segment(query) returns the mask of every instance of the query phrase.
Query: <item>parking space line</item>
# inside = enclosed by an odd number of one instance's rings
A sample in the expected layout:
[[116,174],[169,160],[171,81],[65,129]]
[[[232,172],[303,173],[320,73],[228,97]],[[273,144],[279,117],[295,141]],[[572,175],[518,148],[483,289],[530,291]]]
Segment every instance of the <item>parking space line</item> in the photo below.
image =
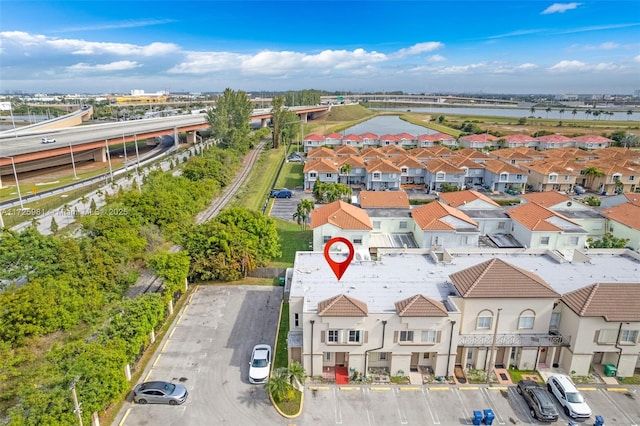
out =
[[160,359],[162,354],[159,354],[156,358],[156,359],[152,365],[152,367],[155,367],[158,362]]
[[449,387],[430,387],[429,390],[434,391],[432,390],[439,391],[443,391],[441,390],[448,391],[451,389]]
[[401,391],[419,391],[423,388],[417,387],[402,387],[398,389]]
[[461,388],[457,388],[462,391],[463,389],[464,391],[471,390],[479,390],[479,387],[459,387]]
[[429,392],[429,389],[423,389],[423,400],[430,414],[434,424],[436,425],[440,424],[439,417],[438,419],[437,413],[434,412],[431,408]]
[[606,390],[610,392],[627,392],[628,390],[628,388],[607,388]]
[[335,402],[334,407],[334,412],[335,420],[336,424],[342,424],[342,416],[341,412],[340,399],[337,394],[337,391],[341,390],[340,389],[340,388],[334,388],[333,390],[333,394]]
[[176,328],[177,327],[173,327],[169,335],[169,338],[172,338],[173,336],[174,331],[175,333]]
[[146,378],[142,381],[145,382],[149,381],[149,378],[151,374],[152,370],[149,370],[149,371],[145,377]]
[[466,423],[468,424],[472,424],[472,420],[470,420],[471,417],[465,405],[460,392],[459,393],[458,389],[454,389],[454,392],[457,396],[461,406],[463,413],[465,419],[467,419]]
[[623,410],[607,393],[606,389],[601,389],[600,391],[605,398],[614,406],[615,406],[619,413],[623,415],[625,417],[630,421],[630,426],[637,426],[637,424],[634,419]]
[[389,387],[371,387],[370,390],[375,391],[388,391],[392,389]]
[[577,387],[578,390],[583,391],[595,391],[598,389],[594,387]]
[[119,423],[118,422],[118,426],[123,426],[131,410],[131,408],[128,408],[125,413],[123,417]]
[[[528,404],[524,401],[523,397],[520,396],[515,389],[509,389],[508,391],[512,396],[515,392],[514,402],[515,400],[517,405],[519,409],[522,409],[525,416],[528,420],[526,423],[530,424],[534,423],[533,422],[530,416]],[[521,414],[523,413],[515,413],[514,411],[514,415]]]
[[364,399],[367,416],[369,426],[370,425],[375,424],[375,417],[370,404],[370,400],[367,395],[369,390],[370,389],[364,388],[362,388],[363,397]]
[[399,399],[399,392],[397,388],[396,388],[394,393],[396,405],[400,419],[401,424],[408,424],[408,422],[406,416],[404,412],[400,406]]
[[359,390],[362,388],[360,387],[356,387],[342,386],[337,387],[341,390]]
[[488,390],[487,388],[482,388],[481,391],[483,395],[483,398],[487,403],[493,411],[495,415],[495,417],[498,421],[498,423],[502,425],[506,423],[496,408],[495,404],[494,404],[489,395]]
[[165,352],[164,351],[169,342],[169,340],[166,340],[161,349],[161,352]]

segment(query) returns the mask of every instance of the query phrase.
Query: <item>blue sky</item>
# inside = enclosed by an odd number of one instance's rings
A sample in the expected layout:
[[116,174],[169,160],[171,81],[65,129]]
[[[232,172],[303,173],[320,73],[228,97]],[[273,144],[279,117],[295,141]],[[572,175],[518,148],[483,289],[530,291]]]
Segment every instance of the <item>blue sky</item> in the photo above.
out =
[[242,1],[62,1],[0,0],[0,93],[17,90],[45,93],[129,93],[131,89],[203,92],[221,91],[227,88],[247,91],[315,89],[346,91],[403,91],[413,93],[438,92],[631,94],[640,88],[640,4],[637,0],[561,2],[535,0],[469,1]]

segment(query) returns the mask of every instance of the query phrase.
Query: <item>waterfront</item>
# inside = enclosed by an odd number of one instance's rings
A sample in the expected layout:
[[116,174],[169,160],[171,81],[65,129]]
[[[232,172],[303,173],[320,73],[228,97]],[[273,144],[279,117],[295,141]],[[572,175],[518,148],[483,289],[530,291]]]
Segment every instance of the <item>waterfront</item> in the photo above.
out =
[[416,136],[424,134],[433,134],[437,132],[427,128],[410,123],[399,118],[399,116],[391,115],[393,116],[378,116],[344,130],[344,135],[349,134],[361,134],[369,132],[373,133],[379,136],[386,134],[397,134],[405,132]]

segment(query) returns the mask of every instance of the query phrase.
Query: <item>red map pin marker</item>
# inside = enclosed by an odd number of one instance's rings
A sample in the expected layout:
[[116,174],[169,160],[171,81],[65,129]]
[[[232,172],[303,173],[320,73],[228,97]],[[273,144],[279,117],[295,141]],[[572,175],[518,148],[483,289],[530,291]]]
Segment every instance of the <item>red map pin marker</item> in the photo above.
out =
[[[350,264],[354,256],[354,248],[351,242],[347,239],[343,237],[334,237],[327,242],[324,249],[324,255],[327,262],[333,271],[339,281]],[[347,258],[344,262],[337,262],[331,259],[329,252],[331,246],[337,243],[344,243],[347,247],[349,251]]]

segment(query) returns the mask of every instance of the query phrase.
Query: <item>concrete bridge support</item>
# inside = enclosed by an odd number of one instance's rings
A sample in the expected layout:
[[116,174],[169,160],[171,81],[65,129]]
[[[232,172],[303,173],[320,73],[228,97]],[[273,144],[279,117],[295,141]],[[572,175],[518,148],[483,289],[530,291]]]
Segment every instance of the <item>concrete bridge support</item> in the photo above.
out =
[[107,162],[106,148],[98,148],[93,151],[93,161],[98,162]]
[[190,131],[192,132],[187,132],[186,136],[186,140],[187,144],[194,144],[197,142],[196,133],[195,131]]

